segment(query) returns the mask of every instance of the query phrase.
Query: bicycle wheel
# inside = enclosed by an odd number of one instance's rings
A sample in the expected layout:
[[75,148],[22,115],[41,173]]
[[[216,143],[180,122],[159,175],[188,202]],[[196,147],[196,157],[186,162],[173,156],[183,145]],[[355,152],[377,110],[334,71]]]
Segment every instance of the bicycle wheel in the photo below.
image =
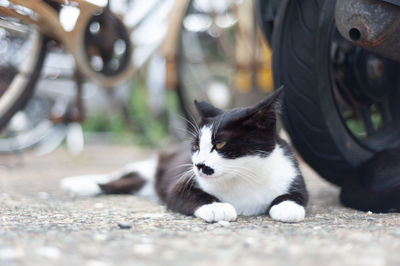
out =
[[194,100],[205,100],[222,109],[235,107],[252,103],[260,99],[272,86],[272,80],[268,85],[268,73],[259,67],[266,65],[268,49],[265,43],[261,43],[255,21],[253,1],[244,1],[226,0],[222,1],[202,0],[193,0],[189,4],[183,19],[179,42],[178,63],[178,82],[177,91],[181,107],[185,115],[189,120],[193,120],[196,115],[193,104]]
[[3,154],[20,152],[34,148],[45,142],[49,141],[50,136],[54,135],[55,128],[59,125],[54,123],[50,120],[49,115],[54,108],[53,104],[50,100],[38,95],[33,95],[29,100],[24,108],[16,112],[7,125],[0,134],[0,154]]
[[334,16],[335,1],[293,0],[287,2],[286,8],[281,10],[275,25],[273,40],[273,66],[275,86],[285,85],[285,91],[283,119],[286,128],[295,146],[304,159],[324,178],[338,185],[342,184],[347,177],[354,176],[359,166],[379,151],[399,144],[400,128],[400,80],[399,76],[400,64],[352,45],[342,38],[335,27]]
[[46,53],[46,45],[47,39],[30,25],[23,24],[12,18],[0,16],[0,108],[0,129],[4,128],[13,115],[19,110],[23,108],[31,96],[41,71]]

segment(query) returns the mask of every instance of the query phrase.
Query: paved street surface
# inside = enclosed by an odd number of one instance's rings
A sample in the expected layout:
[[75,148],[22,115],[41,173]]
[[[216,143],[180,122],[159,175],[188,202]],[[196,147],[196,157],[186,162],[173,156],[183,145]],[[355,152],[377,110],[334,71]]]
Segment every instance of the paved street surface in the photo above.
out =
[[[77,265],[81,266],[134,265],[321,265],[400,265],[400,214],[375,214],[359,212],[341,207],[338,201],[338,189],[325,182],[302,163],[302,167],[311,196],[307,217],[304,222],[297,224],[287,224],[271,221],[267,216],[253,217],[241,217],[235,222],[228,224],[207,224],[201,220],[172,213],[158,203],[132,196],[105,196],[90,198],[71,198],[59,189],[59,181],[62,177],[71,175],[109,172],[128,162],[154,155],[154,151],[142,150],[128,146],[88,146],[82,154],[76,157],[71,156],[62,148],[45,157],[23,156],[0,156],[0,265]],[[120,229],[118,223],[131,225],[131,229]]]

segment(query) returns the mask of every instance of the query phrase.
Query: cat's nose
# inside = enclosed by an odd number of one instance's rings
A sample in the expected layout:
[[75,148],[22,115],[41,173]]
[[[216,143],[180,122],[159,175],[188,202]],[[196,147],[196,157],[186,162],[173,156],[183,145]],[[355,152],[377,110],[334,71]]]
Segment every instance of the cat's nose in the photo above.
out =
[[198,163],[200,164],[196,164],[196,166],[198,169],[200,171],[207,175],[211,175],[215,172],[214,171],[211,167],[207,166],[203,163]]
[[195,165],[198,169],[199,170],[204,169],[202,168],[207,166],[203,163],[199,163]]

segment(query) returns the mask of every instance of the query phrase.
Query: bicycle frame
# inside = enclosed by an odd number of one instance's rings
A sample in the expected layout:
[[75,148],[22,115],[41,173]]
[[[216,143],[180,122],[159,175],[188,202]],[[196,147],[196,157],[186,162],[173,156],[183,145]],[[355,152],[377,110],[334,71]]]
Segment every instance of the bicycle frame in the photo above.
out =
[[[272,74],[267,62],[271,60],[271,53],[262,39],[260,32],[254,37],[251,27],[256,27],[255,22],[252,17],[247,16],[253,12],[253,8],[252,1],[245,1],[243,11],[239,13],[240,18],[235,34],[239,44],[234,51],[226,51],[232,54],[228,57],[232,60],[231,64],[237,65],[236,78],[237,82],[237,86],[242,92],[250,90],[253,84],[242,72],[258,70],[258,83],[265,92],[270,92],[272,85]],[[166,75],[165,87],[175,89],[179,86],[178,56],[180,46],[179,39],[185,14],[191,0],[175,0],[169,20],[168,25],[168,31],[164,40],[160,47],[160,53],[165,57]],[[260,57],[254,47],[259,43],[262,56]]]
[[34,12],[35,16],[30,16],[22,14],[8,7],[0,7],[0,15],[3,15],[16,18],[30,24],[36,25],[40,31],[63,44],[68,52],[74,57],[78,69],[89,79],[105,87],[112,87],[122,83],[132,76],[134,70],[131,59],[123,71],[117,75],[109,76],[94,71],[89,64],[84,44],[85,32],[89,21],[94,15],[102,12],[105,7],[99,6],[88,2],[84,0],[51,0],[51,2],[58,4],[63,8],[66,6],[74,7],[79,9],[79,14],[72,29],[68,31],[64,29],[60,21],[60,12],[49,5],[49,3],[41,0],[8,0],[12,4],[26,8]]

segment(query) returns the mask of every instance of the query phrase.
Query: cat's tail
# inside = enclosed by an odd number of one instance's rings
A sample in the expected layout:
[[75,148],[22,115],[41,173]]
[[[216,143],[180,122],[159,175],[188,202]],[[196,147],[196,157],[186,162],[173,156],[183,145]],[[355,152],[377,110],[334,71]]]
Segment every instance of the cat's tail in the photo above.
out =
[[130,194],[134,193],[144,197],[155,197],[156,195],[154,188],[154,180],[158,165],[158,158],[153,158],[148,160],[129,164],[125,166],[121,169],[110,174],[87,175],[68,177],[61,180],[60,184],[61,188],[72,196],[93,196],[103,194]]

